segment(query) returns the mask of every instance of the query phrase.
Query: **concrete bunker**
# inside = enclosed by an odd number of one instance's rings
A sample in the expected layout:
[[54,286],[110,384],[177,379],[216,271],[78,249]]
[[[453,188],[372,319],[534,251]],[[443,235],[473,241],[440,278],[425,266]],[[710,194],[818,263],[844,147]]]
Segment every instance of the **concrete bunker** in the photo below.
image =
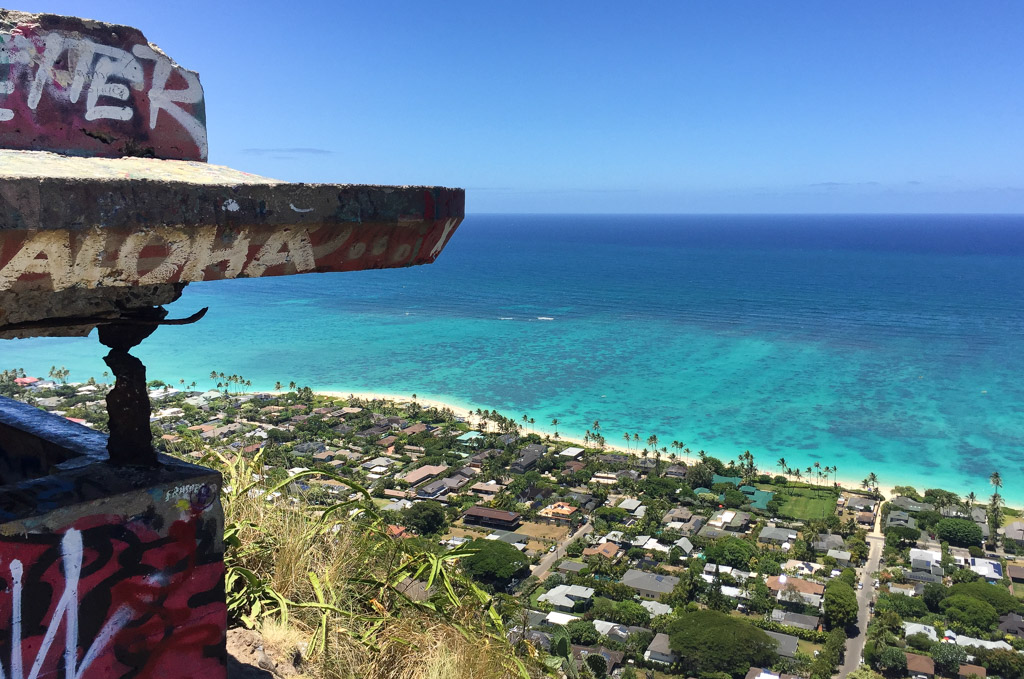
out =
[[129,351],[162,326],[198,322],[207,310],[170,320],[163,306],[179,298],[189,282],[410,266],[434,261],[464,217],[464,190],[441,187],[401,187],[287,183],[207,164],[205,96],[197,73],[180,67],[136,29],[77,18],[0,10],[0,338],[88,335],[95,328],[116,381],[107,398],[109,436],[10,399],[0,398],[0,676],[15,679],[58,677],[224,677],[226,616],[219,473],[156,453],[152,445],[145,368]]

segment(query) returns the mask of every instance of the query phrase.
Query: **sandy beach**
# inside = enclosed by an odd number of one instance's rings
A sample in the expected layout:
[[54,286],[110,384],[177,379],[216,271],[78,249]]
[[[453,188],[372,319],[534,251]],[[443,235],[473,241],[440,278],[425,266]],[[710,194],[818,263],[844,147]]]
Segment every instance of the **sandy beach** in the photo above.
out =
[[[317,394],[345,399],[355,397],[364,400],[380,400],[404,403],[413,401],[412,395],[377,392],[316,390]],[[476,423],[476,409],[435,398],[423,397],[417,394],[415,401],[423,407],[448,408],[458,416]],[[605,442],[606,451],[640,456],[643,444],[636,444],[640,447],[627,448],[621,445]],[[836,483],[845,488],[862,489],[861,480],[848,476],[836,475]],[[893,480],[878,489],[885,500],[891,496],[891,487],[898,485],[916,485],[912,480]],[[553,437],[555,431],[549,427],[529,426],[526,433],[536,433],[543,437]],[[558,440],[584,447],[591,447],[580,438],[565,435],[560,431]],[[691,463],[697,459],[694,451],[688,458],[683,453],[677,453],[677,461]],[[728,455],[716,454],[712,451],[704,451],[724,461],[731,459]],[[759,467],[763,473],[777,475],[777,469]],[[925,489],[918,483],[919,493]],[[664,453],[662,459],[671,460]]]

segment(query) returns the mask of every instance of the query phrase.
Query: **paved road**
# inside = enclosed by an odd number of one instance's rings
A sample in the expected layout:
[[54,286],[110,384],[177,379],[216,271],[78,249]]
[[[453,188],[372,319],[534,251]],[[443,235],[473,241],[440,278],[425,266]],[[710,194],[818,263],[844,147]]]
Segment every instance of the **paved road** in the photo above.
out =
[[884,537],[875,531],[868,535],[869,555],[867,563],[860,571],[860,582],[863,582],[863,589],[857,590],[857,596],[859,609],[857,626],[859,634],[847,641],[844,662],[840,667],[837,676],[843,678],[861,664],[863,650],[865,645],[867,628],[870,617],[869,612],[869,603],[875,594],[872,574],[878,570],[884,541]]
[[559,542],[555,551],[547,553],[533,570],[532,574],[542,580],[545,578],[552,565],[560,558],[565,557],[565,549],[568,544],[577,538],[588,534],[594,531],[593,522],[589,522],[584,525],[574,534],[568,536]]

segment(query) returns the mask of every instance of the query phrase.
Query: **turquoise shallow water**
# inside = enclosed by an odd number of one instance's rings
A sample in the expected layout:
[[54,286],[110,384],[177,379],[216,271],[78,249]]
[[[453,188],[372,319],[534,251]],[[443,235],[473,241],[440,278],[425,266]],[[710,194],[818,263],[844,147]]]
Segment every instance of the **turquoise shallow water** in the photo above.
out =
[[[196,380],[206,388],[210,370],[242,374],[263,390],[292,380],[319,389],[413,393],[535,418],[539,426],[558,417],[560,432],[580,436],[597,419],[610,443],[620,443],[624,431],[658,435],[662,447],[676,440],[728,459],[748,448],[769,471],[782,456],[792,466],[837,465],[839,478],[859,479],[874,471],[886,487],[899,480],[988,495],[988,474],[998,469],[1004,478],[1003,494],[1014,504],[1024,504],[1024,310],[1024,219],[1017,217],[777,217],[470,216],[436,264],[412,269],[191,285],[171,312],[180,316],[210,305],[209,316],[195,326],[161,329],[137,350],[153,378]],[[6,341],[0,363],[43,375],[54,363],[72,368],[72,380],[102,374],[101,348],[94,338]]]

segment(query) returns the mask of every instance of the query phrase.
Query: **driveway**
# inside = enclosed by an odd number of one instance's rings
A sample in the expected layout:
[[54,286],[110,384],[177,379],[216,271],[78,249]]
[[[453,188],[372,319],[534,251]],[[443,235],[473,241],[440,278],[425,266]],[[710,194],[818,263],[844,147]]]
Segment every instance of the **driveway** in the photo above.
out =
[[592,521],[585,524],[572,535],[568,536],[558,543],[555,551],[547,553],[540,561],[531,574],[537,577],[541,580],[545,578],[552,565],[559,559],[565,556],[565,549],[567,545],[577,538],[584,536],[590,533],[594,530]]
[[865,645],[867,628],[870,617],[869,604],[875,593],[872,574],[878,570],[884,541],[884,537],[874,532],[866,536],[869,547],[869,557],[867,563],[860,571],[860,580],[863,584],[863,589],[857,590],[858,610],[857,628],[859,632],[857,636],[849,639],[846,645],[845,660],[839,669],[837,676],[843,678],[861,664],[863,650]]

